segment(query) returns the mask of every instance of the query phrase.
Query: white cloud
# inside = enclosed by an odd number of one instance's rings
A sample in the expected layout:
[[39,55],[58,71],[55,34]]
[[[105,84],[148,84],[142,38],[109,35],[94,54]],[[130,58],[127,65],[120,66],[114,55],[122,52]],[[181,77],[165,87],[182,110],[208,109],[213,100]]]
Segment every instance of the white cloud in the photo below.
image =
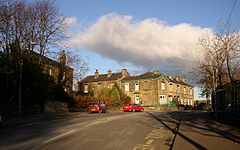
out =
[[77,18],[75,17],[67,17],[69,18],[65,18],[64,23],[65,26],[70,27],[71,27],[77,24]]
[[197,47],[198,38],[207,32],[211,34],[211,29],[207,28],[203,28],[189,24],[183,23],[171,26],[164,22],[155,18],[151,18],[139,21],[135,21],[132,16],[121,15],[115,14],[107,14],[107,15],[100,17],[97,21],[84,31],[73,37],[70,42],[74,46],[82,47],[84,48],[97,53],[105,57],[115,60],[120,63],[130,63],[136,66],[141,66],[147,68],[158,68],[162,65],[172,65],[176,64],[185,65],[190,62],[194,61]]

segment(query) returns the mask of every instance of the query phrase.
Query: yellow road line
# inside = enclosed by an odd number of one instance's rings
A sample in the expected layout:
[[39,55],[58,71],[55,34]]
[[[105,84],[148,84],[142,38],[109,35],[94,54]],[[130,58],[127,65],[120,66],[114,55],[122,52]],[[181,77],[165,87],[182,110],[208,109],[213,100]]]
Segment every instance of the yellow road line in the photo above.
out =
[[152,144],[154,140],[153,139],[149,139],[146,144],[149,145],[151,145]]

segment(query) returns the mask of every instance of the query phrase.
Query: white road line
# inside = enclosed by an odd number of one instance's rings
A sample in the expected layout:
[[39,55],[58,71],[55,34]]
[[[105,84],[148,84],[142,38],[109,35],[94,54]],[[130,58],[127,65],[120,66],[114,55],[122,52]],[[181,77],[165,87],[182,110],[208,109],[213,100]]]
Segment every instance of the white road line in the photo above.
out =
[[92,125],[97,124],[102,122],[104,121],[98,121],[94,122],[90,124],[83,126],[84,127],[88,127]]
[[62,137],[68,134],[72,133],[76,131],[76,129],[69,131],[64,133],[60,135],[50,139],[43,142],[43,144],[45,144],[54,140]]

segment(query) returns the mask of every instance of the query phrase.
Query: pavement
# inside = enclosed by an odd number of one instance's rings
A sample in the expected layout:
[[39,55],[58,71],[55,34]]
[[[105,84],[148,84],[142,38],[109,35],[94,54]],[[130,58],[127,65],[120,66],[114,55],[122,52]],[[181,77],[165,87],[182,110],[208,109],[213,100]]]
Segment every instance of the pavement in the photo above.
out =
[[174,144],[173,149],[198,149],[205,150],[209,149],[216,150],[214,149],[221,150],[225,150],[227,149],[236,150],[240,149],[240,130],[237,128],[233,126],[222,123],[211,119],[211,117],[206,113],[198,113],[200,114],[188,113],[190,114],[185,114],[181,121],[181,122]]

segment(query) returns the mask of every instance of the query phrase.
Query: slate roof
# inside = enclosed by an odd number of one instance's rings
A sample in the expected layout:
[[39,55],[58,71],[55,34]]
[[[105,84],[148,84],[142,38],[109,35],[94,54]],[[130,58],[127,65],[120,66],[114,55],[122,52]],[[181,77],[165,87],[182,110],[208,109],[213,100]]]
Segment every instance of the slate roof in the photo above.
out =
[[[55,66],[59,66],[60,62],[54,60],[46,56],[42,56],[38,53],[34,51],[30,51],[31,55],[32,53],[33,60],[34,58],[37,62],[41,56],[42,57],[42,61],[46,64]],[[65,65],[66,69],[72,70],[74,69],[66,65],[66,67]]]
[[108,74],[99,74],[98,78],[95,78],[95,75],[91,75],[86,77],[79,82],[81,83],[85,83],[94,82],[107,81],[111,81],[120,79],[122,77],[122,73],[121,72],[119,73],[111,73],[113,74],[109,77],[108,78]]
[[183,80],[176,80],[176,78],[171,79],[171,78],[168,77],[168,78],[170,81],[171,82],[178,84],[189,86],[194,87],[194,86],[182,81]]
[[151,72],[147,72],[145,73],[140,75],[134,76],[130,76],[123,79],[122,81],[136,80],[147,79],[151,79],[158,78],[163,74],[155,74]]
[[[122,81],[138,80],[147,79],[156,79],[163,75],[164,74],[155,74],[151,72],[147,72],[145,73],[140,75],[134,76],[130,76],[126,78],[125,77]],[[183,80],[176,80],[176,78],[171,79],[171,78],[168,77],[170,76],[166,76],[169,81],[175,83],[188,86],[195,87],[187,83],[182,81]]]

